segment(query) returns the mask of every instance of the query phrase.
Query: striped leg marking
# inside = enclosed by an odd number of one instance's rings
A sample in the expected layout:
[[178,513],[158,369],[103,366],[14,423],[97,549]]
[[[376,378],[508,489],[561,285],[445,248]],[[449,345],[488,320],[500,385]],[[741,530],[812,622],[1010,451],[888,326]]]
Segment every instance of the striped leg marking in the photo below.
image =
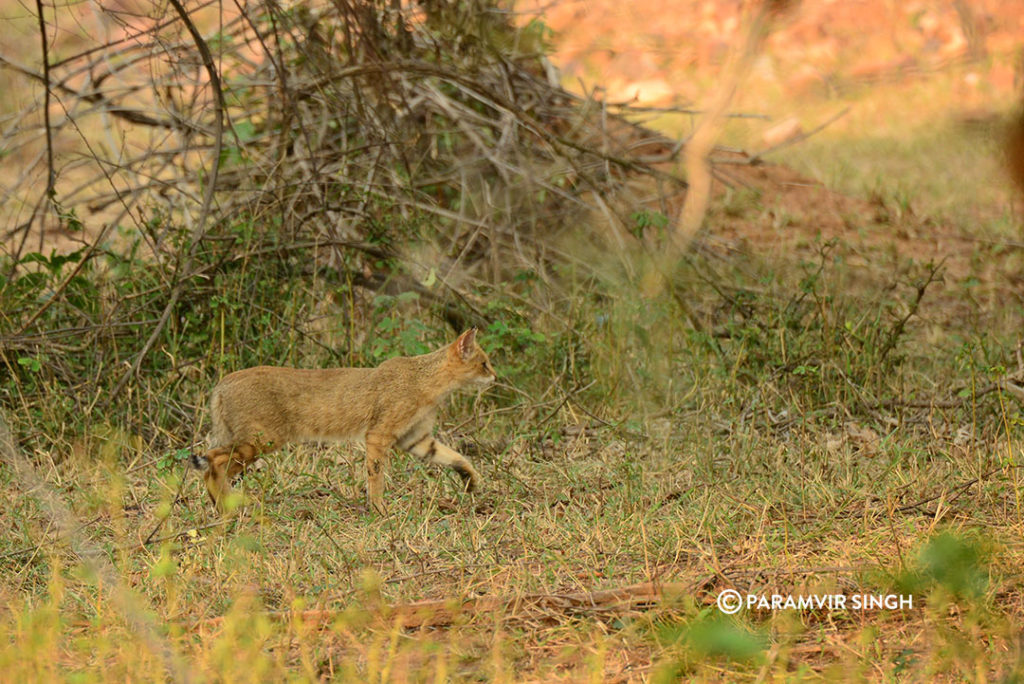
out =
[[253,444],[241,444],[233,447],[218,447],[207,452],[204,457],[207,467],[203,475],[208,492],[215,505],[223,512],[224,499],[231,491],[231,483],[246,467],[258,458],[259,452]]
[[469,461],[462,455],[433,438],[429,433],[413,442],[402,445],[404,449],[420,458],[424,458],[435,464],[450,467],[458,473],[464,482],[467,491],[472,491],[480,485],[481,479]]
[[367,493],[370,504],[378,514],[384,515],[386,511],[383,502],[383,490],[384,480],[383,469],[388,451],[393,443],[393,438],[380,433],[369,433],[365,441],[366,447]]

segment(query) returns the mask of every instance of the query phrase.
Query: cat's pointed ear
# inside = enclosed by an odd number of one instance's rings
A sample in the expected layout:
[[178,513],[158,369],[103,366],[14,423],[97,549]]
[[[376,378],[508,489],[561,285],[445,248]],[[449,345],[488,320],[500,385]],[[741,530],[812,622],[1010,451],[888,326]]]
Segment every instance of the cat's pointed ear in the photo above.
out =
[[454,347],[459,357],[463,361],[468,360],[472,355],[474,347],[476,334],[476,328],[471,328],[460,335],[454,343]]

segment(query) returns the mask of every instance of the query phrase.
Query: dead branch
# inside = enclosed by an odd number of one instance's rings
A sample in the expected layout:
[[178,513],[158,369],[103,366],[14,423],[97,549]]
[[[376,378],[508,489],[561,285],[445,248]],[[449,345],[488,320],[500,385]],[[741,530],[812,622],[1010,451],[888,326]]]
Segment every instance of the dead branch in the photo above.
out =
[[[612,614],[619,615],[667,605],[695,589],[692,585],[685,583],[643,583],[611,589],[569,594],[531,594],[515,596],[489,596],[420,601],[381,607],[375,610],[383,619],[409,629],[449,626],[460,617],[471,617],[497,613],[516,619],[539,618],[556,615]],[[325,626],[341,614],[341,610],[317,609],[298,612],[287,611],[266,613],[268,617],[285,620],[300,619],[308,624]],[[193,622],[192,629],[215,629],[225,621],[224,615]]]
[[45,18],[43,12],[42,0],[36,0],[36,4],[41,43],[41,49],[43,69],[44,101],[43,110],[47,163],[47,180],[44,195],[51,207],[55,201],[55,193],[56,171],[54,165],[52,131],[50,119],[50,101],[51,97],[49,53],[48,41]]
[[672,234],[674,248],[677,253],[685,253],[704,220],[711,191],[712,174],[709,156],[716,143],[729,106],[735,93],[750,67],[770,27],[770,2],[758,4],[745,29],[742,42],[731,53],[718,89],[713,96],[705,114],[687,143],[685,155],[689,189]]
[[951,489],[943,489],[940,493],[900,507],[895,510],[901,512],[906,512],[917,509],[926,504],[939,499],[945,500],[948,495],[952,494],[952,498],[948,499],[948,503],[952,503],[961,497],[970,488],[997,473],[1004,470],[1010,470],[1024,468],[1024,465],[1012,465],[1008,464],[998,466],[990,469],[976,477],[959,484]]
[[[797,144],[804,141],[815,135],[848,114],[852,108],[846,107],[819,125],[812,129],[760,151],[741,162],[730,162],[733,163],[742,163],[750,165],[756,165],[762,163],[766,155]],[[724,161],[720,163],[731,163],[728,161]]]
[[937,281],[942,270],[944,260],[938,264],[932,265],[927,276],[916,285],[915,297],[904,316],[890,329],[886,339],[879,352],[877,364],[882,364],[890,352],[894,349],[903,333],[907,323],[918,311],[929,286]]

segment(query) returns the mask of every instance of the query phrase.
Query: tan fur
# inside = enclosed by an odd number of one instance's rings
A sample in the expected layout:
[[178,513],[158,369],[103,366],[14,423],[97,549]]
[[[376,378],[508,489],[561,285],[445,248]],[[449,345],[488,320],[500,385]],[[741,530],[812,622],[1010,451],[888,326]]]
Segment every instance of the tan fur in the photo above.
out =
[[370,504],[379,512],[383,512],[383,464],[392,445],[434,462],[455,468],[470,491],[481,482],[478,474],[466,458],[435,440],[431,434],[439,403],[453,390],[473,385],[484,386],[495,381],[495,373],[484,351],[476,344],[476,330],[468,330],[450,345],[426,355],[391,358],[375,368],[343,368],[310,370],[261,366],[234,372],[223,378],[213,389],[209,406],[212,420],[211,448],[200,461],[205,460],[204,480],[210,495],[221,511],[234,478],[261,455],[292,442],[365,438],[366,448],[367,488]]

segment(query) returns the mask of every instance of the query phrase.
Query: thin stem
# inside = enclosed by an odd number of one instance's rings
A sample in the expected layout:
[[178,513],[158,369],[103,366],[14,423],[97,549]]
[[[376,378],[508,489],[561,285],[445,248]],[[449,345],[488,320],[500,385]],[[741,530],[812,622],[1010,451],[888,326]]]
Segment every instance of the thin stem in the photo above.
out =
[[50,69],[48,49],[48,42],[42,0],[36,0],[41,43],[44,91],[44,105],[43,110],[44,124],[47,152],[47,165],[48,173],[45,194],[51,204],[55,198],[55,183],[56,175],[54,165],[52,136],[50,116],[50,102],[51,98],[50,77]]

